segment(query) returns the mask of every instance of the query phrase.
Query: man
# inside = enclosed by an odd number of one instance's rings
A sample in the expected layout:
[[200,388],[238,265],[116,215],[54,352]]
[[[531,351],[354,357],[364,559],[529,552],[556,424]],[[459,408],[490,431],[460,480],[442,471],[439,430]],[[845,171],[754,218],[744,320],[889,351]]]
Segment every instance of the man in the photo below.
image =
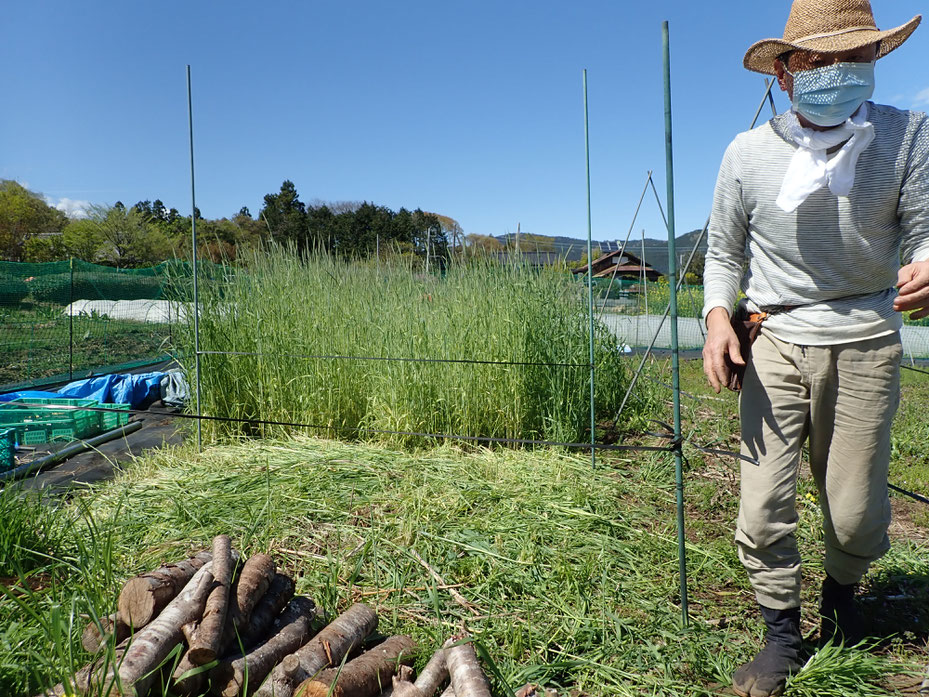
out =
[[716,392],[729,381],[731,367],[744,365],[729,317],[741,286],[747,311],[766,314],[745,371],[740,401],[742,451],[760,464],[742,464],[741,502],[735,539],[767,627],[765,646],[753,660],[733,673],[736,694],[757,697],[781,694],[789,674],[800,666],[800,558],[796,542],[796,484],[802,446],[808,439],[810,463],[824,515],[825,552],[821,636],[850,644],[863,637],[853,591],[871,563],[887,551],[890,510],[887,486],[891,420],[898,404],[901,312],[915,310],[913,317],[929,316],[929,122],[924,115],[872,104],[874,62],[902,44],[919,24],[920,16],[893,30],[878,31],[867,0],[795,0],[782,39],[762,40],[749,48],[743,63],[750,70],[774,75],[794,106],[763,126],[737,136],[725,153],[715,190],[705,274],[707,340],[703,352],[705,374]]

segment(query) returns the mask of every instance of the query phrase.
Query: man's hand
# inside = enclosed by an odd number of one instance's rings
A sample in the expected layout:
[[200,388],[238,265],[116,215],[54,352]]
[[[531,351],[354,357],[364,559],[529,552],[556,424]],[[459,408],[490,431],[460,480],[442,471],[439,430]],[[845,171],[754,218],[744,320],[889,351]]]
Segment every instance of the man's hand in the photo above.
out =
[[732,363],[739,365],[746,365],[741,356],[739,341],[730,323],[728,311],[722,307],[716,307],[709,312],[706,319],[707,327],[707,336],[703,350],[704,372],[711,386],[717,394],[723,386],[728,386],[730,374],[730,370],[726,364],[725,359],[727,353]]
[[904,266],[899,270],[897,283],[898,295],[894,301],[894,310],[899,312],[914,311],[910,316],[911,319],[919,319],[929,316],[929,261],[914,262]]

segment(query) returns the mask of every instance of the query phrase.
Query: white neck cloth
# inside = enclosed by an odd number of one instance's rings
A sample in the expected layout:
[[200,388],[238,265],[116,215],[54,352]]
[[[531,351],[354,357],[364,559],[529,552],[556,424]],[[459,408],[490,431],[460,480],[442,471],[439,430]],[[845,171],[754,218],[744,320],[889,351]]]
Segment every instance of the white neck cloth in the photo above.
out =
[[[856,164],[860,155],[874,139],[874,127],[867,119],[869,106],[865,102],[852,117],[839,127],[821,131],[802,127],[793,111],[788,113],[785,120],[786,136],[798,146],[784,177],[776,203],[783,210],[788,213],[795,211],[812,193],[827,185],[832,193],[838,196],[848,196],[854,184]],[[844,146],[829,160],[827,150],[844,142]]]

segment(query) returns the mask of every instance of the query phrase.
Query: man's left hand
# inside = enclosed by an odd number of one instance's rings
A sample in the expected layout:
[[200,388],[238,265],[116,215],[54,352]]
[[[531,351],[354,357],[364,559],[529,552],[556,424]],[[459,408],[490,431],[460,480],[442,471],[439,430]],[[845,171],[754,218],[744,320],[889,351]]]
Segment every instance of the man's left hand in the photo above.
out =
[[919,319],[929,316],[929,261],[909,263],[899,269],[897,285],[898,295],[894,301],[894,310],[900,312],[913,311],[909,319]]

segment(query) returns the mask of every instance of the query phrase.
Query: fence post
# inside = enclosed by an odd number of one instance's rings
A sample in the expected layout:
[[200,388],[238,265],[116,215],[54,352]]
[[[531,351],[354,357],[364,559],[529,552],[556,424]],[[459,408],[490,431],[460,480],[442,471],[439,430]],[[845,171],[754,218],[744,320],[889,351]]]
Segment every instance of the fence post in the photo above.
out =
[[688,605],[686,551],[684,528],[683,483],[681,440],[680,384],[677,309],[676,249],[674,206],[672,129],[669,34],[668,22],[664,20],[662,24],[664,76],[664,95],[667,197],[668,201],[668,215],[667,219],[668,237],[669,277],[671,333],[674,432],[675,486],[676,492],[681,606],[683,626],[687,627],[689,618]]
[[72,255],[69,259],[70,278],[69,287],[69,305],[68,309],[69,315],[69,382],[73,380],[73,360],[74,338],[73,316],[74,288],[74,259]]
[[592,238],[589,147],[588,115],[587,76],[586,68],[583,72],[584,122],[587,193],[587,232],[588,296],[589,333],[590,391],[590,431],[591,461],[592,467],[596,467],[595,434],[595,358],[593,296],[592,251]]

